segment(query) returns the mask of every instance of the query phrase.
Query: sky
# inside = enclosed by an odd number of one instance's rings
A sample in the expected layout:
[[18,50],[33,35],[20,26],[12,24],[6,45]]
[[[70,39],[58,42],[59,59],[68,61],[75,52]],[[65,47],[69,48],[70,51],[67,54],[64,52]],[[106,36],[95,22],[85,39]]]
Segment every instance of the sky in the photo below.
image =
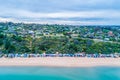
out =
[[120,25],[120,0],[0,0],[0,21],[3,22],[9,21],[14,22],[35,23],[46,24],[60,24],[85,25]]

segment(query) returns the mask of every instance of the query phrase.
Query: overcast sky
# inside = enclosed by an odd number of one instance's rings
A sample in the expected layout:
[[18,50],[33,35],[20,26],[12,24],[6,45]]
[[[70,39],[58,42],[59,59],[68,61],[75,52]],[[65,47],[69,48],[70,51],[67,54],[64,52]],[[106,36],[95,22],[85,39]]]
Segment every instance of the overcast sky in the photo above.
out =
[[120,25],[120,0],[0,0],[0,21],[7,21],[20,22],[24,22],[28,23],[32,22],[36,23],[40,23],[58,24],[69,24],[86,25]]

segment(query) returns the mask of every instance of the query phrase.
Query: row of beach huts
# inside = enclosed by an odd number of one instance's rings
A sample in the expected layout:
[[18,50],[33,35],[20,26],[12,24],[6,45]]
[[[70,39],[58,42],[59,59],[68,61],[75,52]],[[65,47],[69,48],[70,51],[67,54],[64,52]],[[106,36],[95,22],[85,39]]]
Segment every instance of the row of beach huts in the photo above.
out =
[[7,54],[0,54],[1,59],[2,57],[7,58],[28,58],[41,57],[82,57],[95,58],[119,58],[120,56],[120,54],[87,54],[83,53],[69,54],[44,54],[46,53],[40,54],[26,54],[28,53],[20,54],[16,54],[11,53]]

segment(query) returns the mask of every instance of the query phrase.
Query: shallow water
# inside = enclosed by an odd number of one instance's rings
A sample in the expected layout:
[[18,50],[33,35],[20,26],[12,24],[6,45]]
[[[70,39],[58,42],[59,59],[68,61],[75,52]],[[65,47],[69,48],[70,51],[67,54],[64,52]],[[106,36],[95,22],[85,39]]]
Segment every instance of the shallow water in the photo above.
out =
[[120,80],[120,68],[118,67],[99,67],[83,68],[63,68],[47,67],[0,67],[0,80]]

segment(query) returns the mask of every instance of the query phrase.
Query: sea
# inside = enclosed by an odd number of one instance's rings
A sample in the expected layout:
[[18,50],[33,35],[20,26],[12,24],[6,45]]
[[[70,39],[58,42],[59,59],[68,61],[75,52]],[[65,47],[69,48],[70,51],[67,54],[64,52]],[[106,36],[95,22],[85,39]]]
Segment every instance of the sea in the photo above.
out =
[[0,80],[120,80],[120,67],[94,67],[76,68],[54,67],[0,67]]

